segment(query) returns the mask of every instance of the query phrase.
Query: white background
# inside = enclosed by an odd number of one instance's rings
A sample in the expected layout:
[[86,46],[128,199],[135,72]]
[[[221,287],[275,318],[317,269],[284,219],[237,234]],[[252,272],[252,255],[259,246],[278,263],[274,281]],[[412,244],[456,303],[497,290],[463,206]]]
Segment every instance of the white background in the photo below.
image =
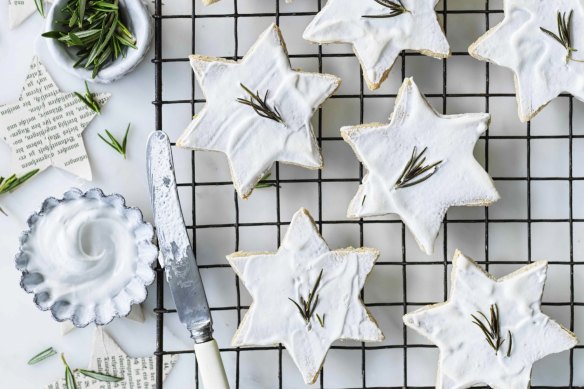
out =
[[[39,388],[61,377],[63,370],[57,357],[31,368],[25,362],[39,351],[51,345],[67,354],[70,364],[83,367],[88,364],[93,328],[85,328],[61,337],[59,324],[33,306],[32,297],[18,288],[19,275],[12,262],[26,217],[49,195],[58,196],[71,186],[86,188],[94,186],[124,195],[129,205],[141,207],[147,220],[151,220],[145,173],[145,146],[148,133],[154,129],[154,66],[147,60],[132,74],[111,86],[92,86],[93,91],[110,91],[114,97],[84,133],[95,181],[86,183],[51,167],[15,193],[0,198],[0,203],[12,217],[0,216],[0,387],[5,388]],[[33,54],[37,52],[62,91],[82,90],[82,82],[56,68],[39,37],[44,22],[36,14],[15,30],[7,30],[7,5],[0,6],[0,104],[17,100]],[[533,223],[529,240],[526,222],[488,224],[489,261],[527,260],[530,245],[532,260],[570,261],[570,223]],[[495,177],[526,177],[529,159],[532,177],[569,177],[569,139],[532,140],[528,159],[526,139],[489,140],[489,172]],[[446,243],[441,232],[434,257],[425,256],[406,232],[406,251],[408,261],[443,261],[445,251],[449,260],[456,247],[477,260],[485,260],[485,223],[450,223]],[[192,224],[192,195],[196,196],[197,224],[234,223],[235,209],[231,185],[180,189],[187,224]],[[150,296],[144,305],[147,321],[141,324],[118,318],[106,329],[132,357],[149,355],[155,348],[154,286],[150,286]],[[531,182],[531,218],[536,219],[568,219],[570,206],[568,180]],[[197,19],[195,41],[197,53],[214,56],[234,56],[234,18]],[[278,350],[263,351],[240,352],[240,388],[277,388]],[[403,386],[404,352],[398,348],[366,352],[366,378],[368,386]],[[407,266],[407,301],[422,303],[440,301],[444,298],[444,265]],[[361,387],[361,350],[332,350],[325,363],[324,386],[328,388]],[[455,56],[448,60],[448,93],[484,93],[486,65],[467,56]],[[403,302],[402,266],[376,266],[365,288],[366,303]],[[198,229],[196,239],[198,261],[202,264],[226,264],[224,256],[235,249],[235,228]],[[503,199],[489,210],[490,219],[526,219],[528,215],[527,181],[496,181]],[[402,261],[401,227],[397,224],[369,224],[364,227],[365,244],[382,250],[381,262]],[[465,52],[469,44],[485,31],[484,14],[448,15],[448,36],[453,52]],[[490,98],[491,135],[527,135],[527,126],[518,121],[514,97]],[[301,205],[317,216],[319,209],[317,184],[282,184],[280,217],[285,223]],[[340,126],[359,123],[359,99],[331,99],[323,106],[323,136],[337,137]],[[359,177],[359,166],[349,147],[342,141],[324,142],[325,178]],[[442,94],[442,61],[424,57],[406,57],[406,76],[413,76],[423,93]],[[176,59],[191,54],[191,19],[163,20],[163,57]],[[236,306],[235,278],[230,268],[202,270],[211,306]],[[531,135],[568,135],[569,98],[557,98],[531,124]],[[433,386],[438,350],[421,348],[407,350],[408,386]],[[277,221],[275,189],[257,190],[248,201],[239,201],[240,223]],[[164,100],[191,99],[191,71],[186,61],[163,65]],[[358,183],[323,183],[322,219],[341,220]],[[569,352],[547,358],[535,365],[533,385],[569,385]],[[323,59],[323,71],[341,76],[344,82],[337,94],[359,94],[359,66],[354,57]],[[312,16],[281,17],[280,23],[290,54],[315,54],[318,47],[302,40],[300,35]],[[240,227],[240,250],[275,250],[277,246],[277,227]],[[229,181],[229,173],[224,156],[212,153],[197,153],[197,182]],[[552,265],[544,302],[568,302],[570,298],[570,265]],[[372,312],[385,332],[387,345],[402,345],[401,307],[372,307]],[[323,234],[332,248],[360,245],[358,224],[324,224]],[[175,139],[187,125],[192,115],[190,103],[163,106],[164,129]],[[251,18],[239,18],[239,56],[243,54],[275,17]],[[183,355],[164,388],[194,388],[194,356]],[[133,123],[126,162],[96,137],[106,128],[121,136],[128,122]],[[166,315],[165,350],[185,350],[191,347],[187,334],[174,315]],[[237,326],[237,311],[214,312],[216,336],[221,347],[230,347],[229,342]],[[365,99],[364,121],[385,121],[393,108],[393,98]],[[448,97],[446,113],[480,112],[485,110],[485,97]],[[490,93],[513,93],[513,81],[509,71],[490,65]],[[238,0],[238,13],[275,12],[275,2],[265,0]],[[284,388],[304,388],[299,374],[284,350],[283,356]],[[191,152],[174,150],[179,182],[191,181]],[[573,177],[584,177],[584,139],[573,140]],[[573,218],[584,219],[583,181],[573,181]],[[402,78],[400,59],[388,79],[377,93],[395,94]],[[583,224],[573,223],[573,249],[576,262],[584,257]],[[484,208],[451,209],[448,219],[484,219]],[[191,14],[191,3],[183,0],[165,0],[164,14]],[[317,10],[317,0],[297,0],[292,5],[281,1],[280,12]],[[570,323],[570,306],[545,306],[543,310],[568,327]],[[574,352],[574,385],[584,385],[584,351]],[[197,1],[197,13],[233,13],[233,0],[226,0],[205,9]],[[582,103],[574,101],[573,133],[584,134],[584,113]],[[316,174],[299,168],[281,166],[281,178],[317,178]],[[574,266],[574,289],[577,302],[582,302],[584,267]],[[448,9],[484,9],[483,1],[449,0]],[[10,150],[0,142],[0,175],[10,174]],[[584,306],[575,307],[575,331],[584,337]],[[230,380],[235,383],[235,353],[229,351],[224,358]],[[292,59],[293,66],[318,71],[317,59]],[[490,271],[499,277],[519,267],[514,265],[491,265]],[[347,45],[326,46],[324,52],[350,53]],[[485,163],[485,148],[482,140],[476,148],[476,158]],[[428,343],[408,330],[408,344]],[[249,305],[250,299],[242,286],[241,305]],[[430,98],[437,109],[442,110],[442,98]],[[493,27],[502,15],[492,14],[490,22]],[[501,1],[491,1],[491,9],[501,9]],[[168,293],[166,306],[172,306]]]

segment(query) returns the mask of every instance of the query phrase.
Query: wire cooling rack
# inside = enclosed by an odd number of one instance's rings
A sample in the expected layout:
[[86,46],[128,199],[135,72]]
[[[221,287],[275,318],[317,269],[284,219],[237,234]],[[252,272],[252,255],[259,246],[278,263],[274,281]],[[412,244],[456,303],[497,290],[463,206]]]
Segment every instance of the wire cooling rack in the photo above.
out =
[[[195,151],[190,154],[191,181],[179,183],[179,187],[192,188],[192,215],[184,215],[193,222],[186,227],[192,231],[195,251],[197,232],[211,229],[233,229],[235,236],[234,252],[240,249],[241,232],[244,227],[275,227],[278,246],[290,215],[282,215],[282,200],[286,195],[285,185],[316,185],[318,200],[314,216],[320,229],[335,225],[354,226],[355,242],[363,246],[367,242],[368,226],[394,226],[392,241],[401,243],[401,250],[394,260],[377,263],[376,267],[393,267],[401,277],[401,298],[387,295],[385,301],[365,302],[369,309],[392,308],[399,323],[402,315],[421,306],[447,299],[452,248],[450,237],[462,228],[483,227],[484,252],[465,252],[490,270],[499,265],[512,265],[500,273],[504,274],[540,257],[541,226],[562,227],[559,236],[566,241],[562,254],[550,259],[550,274],[555,269],[562,274],[559,279],[567,291],[553,301],[544,301],[544,310],[561,310],[565,325],[575,331],[577,311],[584,303],[576,299],[578,284],[575,280],[583,263],[574,260],[575,245],[579,245],[576,228],[584,219],[575,218],[574,196],[575,188],[584,177],[573,174],[577,167],[573,166],[575,143],[584,136],[574,134],[574,120],[582,106],[575,107],[571,95],[563,95],[556,100],[565,107],[560,133],[544,134],[533,130],[532,123],[516,124],[524,133],[485,134],[477,147],[477,154],[482,154],[484,168],[493,175],[497,188],[518,184],[526,194],[516,205],[523,210],[518,216],[506,215],[491,216],[488,208],[480,208],[469,216],[447,214],[437,246],[437,254],[428,260],[420,255],[403,224],[396,218],[359,220],[355,221],[332,217],[323,211],[323,186],[335,183],[349,183],[356,187],[364,175],[362,164],[358,168],[358,176],[327,178],[319,171],[314,178],[286,178],[281,175],[282,166],[276,164],[272,178],[275,185],[274,221],[241,221],[241,200],[233,193],[234,211],[231,222],[219,223],[198,222],[196,187],[230,187],[231,181],[196,180],[196,173],[206,168],[197,164]],[[246,0],[220,0],[232,3],[232,12],[213,14],[201,13],[199,0],[193,0],[192,13],[166,14],[162,0],[155,0],[155,93],[156,129],[163,130],[163,108],[172,105],[187,105],[192,116],[204,101],[197,91],[194,74],[185,89],[190,88],[190,99],[167,99],[163,89],[163,68],[173,63],[188,62],[187,57],[171,58],[163,56],[163,26],[167,23],[187,22],[191,25],[191,53],[200,53],[196,44],[196,25],[202,20],[212,23],[228,19],[233,23],[233,52],[229,59],[240,59],[249,46],[240,48],[241,22],[258,19],[290,23],[299,18],[310,19],[324,6],[325,0],[315,0],[316,10],[308,12],[284,12],[279,0],[271,0],[275,11],[258,13],[238,12]],[[433,345],[422,341],[402,326],[397,340],[390,344],[368,344],[334,345],[332,350],[350,350],[359,354],[360,371],[359,384],[335,386],[345,388],[369,388],[432,387],[433,382],[419,385],[414,372],[422,368],[414,361],[410,361],[412,353],[422,349],[436,349]],[[477,63],[483,68],[481,90],[468,92],[451,91],[455,78],[449,70],[449,61],[470,56],[463,50],[454,50],[451,59],[436,61],[442,65],[435,76],[441,78],[441,91],[427,94],[435,108],[447,114],[450,101],[465,99],[481,102],[479,109],[458,112],[491,112],[493,99],[507,98],[510,115],[516,115],[513,91],[493,91],[491,78],[496,66],[485,63]],[[448,8],[455,0],[442,0],[436,9],[448,37],[448,18],[471,18],[484,26],[484,32],[502,18],[501,2],[493,0],[477,0],[474,9]],[[223,358],[235,353],[234,369],[227,372],[235,388],[251,387],[241,381],[241,355],[267,350],[275,350],[278,356],[277,371],[273,372],[274,382],[254,385],[254,389],[261,387],[290,388],[283,378],[286,368],[283,358],[284,348],[278,347],[239,348],[221,347]],[[155,312],[157,319],[157,388],[162,389],[162,359],[164,355],[193,353],[189,350],[170,351],[165,349],[163,330],[167,316],[177,311],[164,305],[164,272],[157,268],[157,305]],[[551,364],[559,373],[555,382],[533,387],[584,388],[583,378],[575,382],[575,376],[582,368],[584,358],[576,359],[583,346],[579,346]],[[430,266],[440,269],[441,276],[433,279],[440,291],[432,300],[412,301],[408,275],[410,270]],[[385,384],[370,378],[376,374],[368,364],[370,353],[381,350],[393,350],[402,354],[398,361],[386,360],[387,366],[401,364],[401,382]],[[493,259],[490,246],[500,235],[490,236],[497,226],[522,226],[525,232],[511,245],[521,246],[513,261]],[[533,174],[533,155],[556,144],[560,141],[565,147],[562,154],[567,166],[564,174]],[[394,99],[396,95],[391,93],[371,93],[365,86],[360,71],[351,75],[359,81],[358,93],[338,93],[330,98],[358,101],[358,123],[364,123],[366,103],[378,99]],[[508,148],[522,168],[520,173],[508,177],[498,169],[494,173],[490,167],[500,162],[490,157],[493,148],[500,147],[503,143],[521,145],[521,153]],[[339,61],[354,57],[353,52],[329,52],[320,47],[312,54],[290,54],[291,60],[313,59],[317,61],[318,71],[323,72],[325,61]],[[562,209],[550,215],[540,212],[541,199],[534,187],[562,185],[563,200],[553,195],[543,202],[556,210],[552,203],[562,203]],[[214,315],[221,311],[236,312],[238,324],[248,307],[242,301],[243,288],[234,274],[236,305],[210,306]],[[330,136],[323,133],[323,108],[315,116],[315,131],[326,161],[330,156],[326,152],[327,144],[342,142],[341,136]],[[421,54],[403,51],[392,72],[403,78],[409,76],[408,64]],[[230,267],[225,263],[201,265],[206,273]],[[327,388],[327,364],[315,387]],[[384,115],[389,115],[391,109],[389,104],[384,110]],[[435,366],[437,353],[428,362]],[[194,387],[200,386],[197,372]]]

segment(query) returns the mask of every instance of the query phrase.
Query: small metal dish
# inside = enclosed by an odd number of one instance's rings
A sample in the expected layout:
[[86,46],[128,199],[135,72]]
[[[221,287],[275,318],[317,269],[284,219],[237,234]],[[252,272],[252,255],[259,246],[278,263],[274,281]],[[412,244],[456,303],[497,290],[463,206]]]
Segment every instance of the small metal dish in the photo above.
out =
[[18,252],[15,259],[17,269],[22,271],[20,286],[28,293],[34,294],[34,303],[43,311],[50,310],[54,319],[60,322],[70,320],[77,327],[84,327],[91,323],[105,325],[117,317],[123,317],[129,315],[132,305],[142,303],[147,297],[146,287],[154,281],[155,275],[152,266],[159,252],[152,242],[154,235],[153,227],[144,221],[140,209],[126,207],[124,198],[120,194],[106,195],[99,189],[92,189],[84,193],[78,189],[71,189],[65,193],[62,199],[49,198],[44,201],[41,210],[28,218],[28,229],[22,233]]
[[[134,70],[147,55],[151,46],[153,37],[153,24],[152,17],[146,3],[142,0],[119,0],[120,13],[129,29],[135,36],[137,49],[127,49],[125,57],[122,57],[100,70],[96,77],[92,79],[92,71],[82,68],[74,68],[73,65],[77,60],[74,54],[75,50],[67,47],[54,39],[46,39],[49,51],[56,62],[66,71],[86,81],[107,84],[116,81]],[[55,21],[61,18],[63,8],[69,0],[55,0],[47,16],[45,31],[59,30],[60,26]]]

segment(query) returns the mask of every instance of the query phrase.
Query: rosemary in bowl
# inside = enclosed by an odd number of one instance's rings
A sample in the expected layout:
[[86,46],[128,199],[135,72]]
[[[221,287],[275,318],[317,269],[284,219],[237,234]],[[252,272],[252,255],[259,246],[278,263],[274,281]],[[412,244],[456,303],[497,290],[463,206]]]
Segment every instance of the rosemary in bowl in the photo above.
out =
[[96,77],[100,70],[119,58],[124,57],[128,49],[137,49],[136,39],[125,23],[118,0],[67,0],[61,8],[58,16],[54,21],[54,25],[57,29],[44,33],[43,37],[54,39],[69,48],[76,60],[73,65],[74,68],[82,67],[92,71],[92,78]]

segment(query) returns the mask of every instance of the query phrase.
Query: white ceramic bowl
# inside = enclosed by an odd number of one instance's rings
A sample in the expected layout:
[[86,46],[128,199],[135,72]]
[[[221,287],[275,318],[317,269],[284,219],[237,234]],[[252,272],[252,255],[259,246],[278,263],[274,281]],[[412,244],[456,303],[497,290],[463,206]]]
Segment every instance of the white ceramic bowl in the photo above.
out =
[[123,197],[116,194],[105,196],[100,189],[92,189],[85,193],[78,189],[71,189],[65,193],[62,199],[49,198],[45,200],[40,211],[28,219],[28,229],[21,235],[20,248],[16,256],[16,268],[22,272],[21,286],[26,292],[34,294],[34,301],[38,308],[45,311],[50,310],[56,321],[70,320],[77,327],[83,327],[91,323],[105,325],[115,318],[129,315],[132,305],[143,302],[147,295],[146,287],[154,281],[155,276],[152,266],[158,255],[158,249],[151,243],[155,233],[151,225],[144,222],[139,209],[126,207]]
[[[92,71],[80,67],[74,69],[73,65],[77,60],[72,49],[54,39],[46,38],[49,51],[56,62],[67,72],[87,81],[107,84],[117,80],[134,70],[147,55],[153,39],[153,20],[146,4],[141,0],[120,0],[119,4],[121,13],[128,28],[135,35],[137,49],[127,48],[125,57],[121,57],[104,68],[92,79]],[[60,28],[54,21],[61,18],[62,12],[61,10],[68,0],[56,0],[48,13],[45,27],[46,31],[58,30]]]

